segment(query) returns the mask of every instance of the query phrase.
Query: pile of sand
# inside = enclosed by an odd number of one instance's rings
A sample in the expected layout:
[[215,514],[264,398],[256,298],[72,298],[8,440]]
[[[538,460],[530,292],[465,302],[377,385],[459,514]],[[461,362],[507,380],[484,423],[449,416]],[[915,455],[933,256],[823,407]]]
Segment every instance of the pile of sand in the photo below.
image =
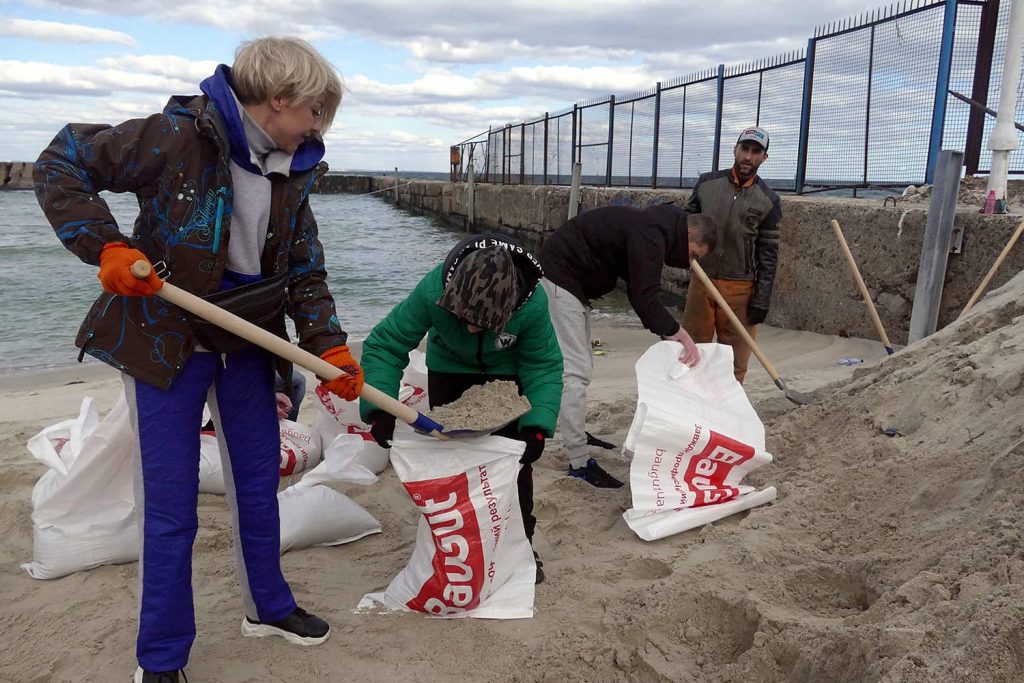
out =
[[[1024,556],[1020,544],[1024,515],[1024,272],[984,302],[969,318],[882,362],[856,371],[852,380],[818,392],[823,402],[780,415],[768,425],[768,448],[776,457],[774,466],[755,472],[751,480],[779,485],[779,502],[739,520],[713,525],[689,537],[671,564],[647,560],[646,571],[667,577],[653,587],[640,586],[619,597],[602,618],[605,646],[615,646],[613,661],[628,679],[671,681],[1019,681],[1024,670]],[[639,569],[642,559],[624,566]]]

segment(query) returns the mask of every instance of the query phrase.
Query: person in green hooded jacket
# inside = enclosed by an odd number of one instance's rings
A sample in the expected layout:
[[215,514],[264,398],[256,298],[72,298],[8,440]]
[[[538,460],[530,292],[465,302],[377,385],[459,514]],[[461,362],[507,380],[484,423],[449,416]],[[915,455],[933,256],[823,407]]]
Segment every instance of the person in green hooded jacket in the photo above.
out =
[[[534,255],[512,239],[493,233],[468,237],[454,247],[443,262],[425,275],[410,294],[376,325],[364,343],[361,358],[365,381],[396,398],[409,354],[427,336],[428,400],[432,409],[458,399],[469,387],[496,380],[514,381],[532,406],[519,420],[494,434],[526,442],[518,482],[519,496],[526,536],[532,541],[534,532],[532,463],[542,455],[546,439],[554,434],[561,400],[563,359],[549,315],[545,291],[537,285],[544,273]],[[394,435],[395,417],[364,400],[360,407],[362,420],[371,426],[371,436],[386,449]],[[543,571],[538,560],[537,583],[543,581]]]

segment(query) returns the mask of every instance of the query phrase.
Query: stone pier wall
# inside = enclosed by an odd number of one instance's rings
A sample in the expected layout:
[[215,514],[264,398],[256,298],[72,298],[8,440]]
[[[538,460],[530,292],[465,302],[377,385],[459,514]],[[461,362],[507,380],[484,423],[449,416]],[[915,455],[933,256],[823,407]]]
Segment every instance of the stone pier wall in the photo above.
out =
[[[928,207],[928,199],[884,204],[882,199],[829,198],[813,196],[783,196],[782,243],[769,323],[783,327],[832,334],[873,338],[877,335],[829,223],[838,219],[892,343],[906,344]],[[537,245],[566,219],[569,201],[569,187],[475,185],[475,230],[496,229]],[[957,211],[955,226],[964,233],[962,251],[949,256],[939,323],[940,327],[955,319],[1024,216],[1020,215],[980,216],[977,204],[965,203]],[[397,199],[402,206],[442,217],[457,226],[468,229],[468,187],[461,183],[399,180]],[[690,190],[601,188],[583,187],[580,212],[608,204],[644,206],[663,201],[686,202]],[[1024,268],[1024,239],[1012,251],[988,288],[993,290]],[[389,201],[395,201],[395,178],[373,177],[370,188]],[[678,292],[686,283],[686,273],[666,269],[664,286]],[[1019,213],[1023,198],[1016,182],[1009,199]],[[334,177],[326,177],[323,190],[332,192]]]
[[33,188],[32,176],[33,164],[29,162],[9,162],[0,162],[0,189],[7,190],[19,189],[20,190]]

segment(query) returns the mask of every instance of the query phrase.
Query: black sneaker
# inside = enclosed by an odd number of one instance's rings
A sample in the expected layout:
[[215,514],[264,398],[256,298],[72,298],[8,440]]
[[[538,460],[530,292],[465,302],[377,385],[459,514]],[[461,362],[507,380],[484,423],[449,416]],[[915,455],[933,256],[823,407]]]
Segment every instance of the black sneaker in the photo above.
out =
[[533,551],[534,557],[535,557],[536,571],[535,585],[538,585],[544,582],[545,578],[545,574],[543,568],[543,561],[541,561],[536,551]]
[[292,614],[282,620],[270,623],[251,621],[247,617],[243,619],[241,629],[243,636],[252,637],[279,636],[291,643],[304,646],[318,645],[326,641],[330,634],[330,627],[325,621],[314,615],[310,614],[301,608],[297,608]]
[[579,478],[598,488],[620,488],[625,484],[602,469],[594,458],[590,458],[584,467],[578,468],[569,467],[568,476]]
[[183,670],[179,670],[160,672],[147,671],[139,667],[135,673],[132,683],[189,683],[185,675]]
[[616,446],[595,436],[588,432],[584,432],[587,438],[586,443],[589,446],[597,447],[608,450],[612,450],[616,448]]

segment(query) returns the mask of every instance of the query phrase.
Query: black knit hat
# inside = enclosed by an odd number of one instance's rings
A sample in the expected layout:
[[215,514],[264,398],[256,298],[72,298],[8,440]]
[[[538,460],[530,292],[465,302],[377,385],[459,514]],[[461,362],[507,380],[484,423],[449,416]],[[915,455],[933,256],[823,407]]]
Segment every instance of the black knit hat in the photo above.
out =
[[488,330],[501,330],[511,317],[518,300],[518,285],[514,262],[507,249],[495,246],[479,249],[467,255],[457,267],[436,304],[464,322]]

